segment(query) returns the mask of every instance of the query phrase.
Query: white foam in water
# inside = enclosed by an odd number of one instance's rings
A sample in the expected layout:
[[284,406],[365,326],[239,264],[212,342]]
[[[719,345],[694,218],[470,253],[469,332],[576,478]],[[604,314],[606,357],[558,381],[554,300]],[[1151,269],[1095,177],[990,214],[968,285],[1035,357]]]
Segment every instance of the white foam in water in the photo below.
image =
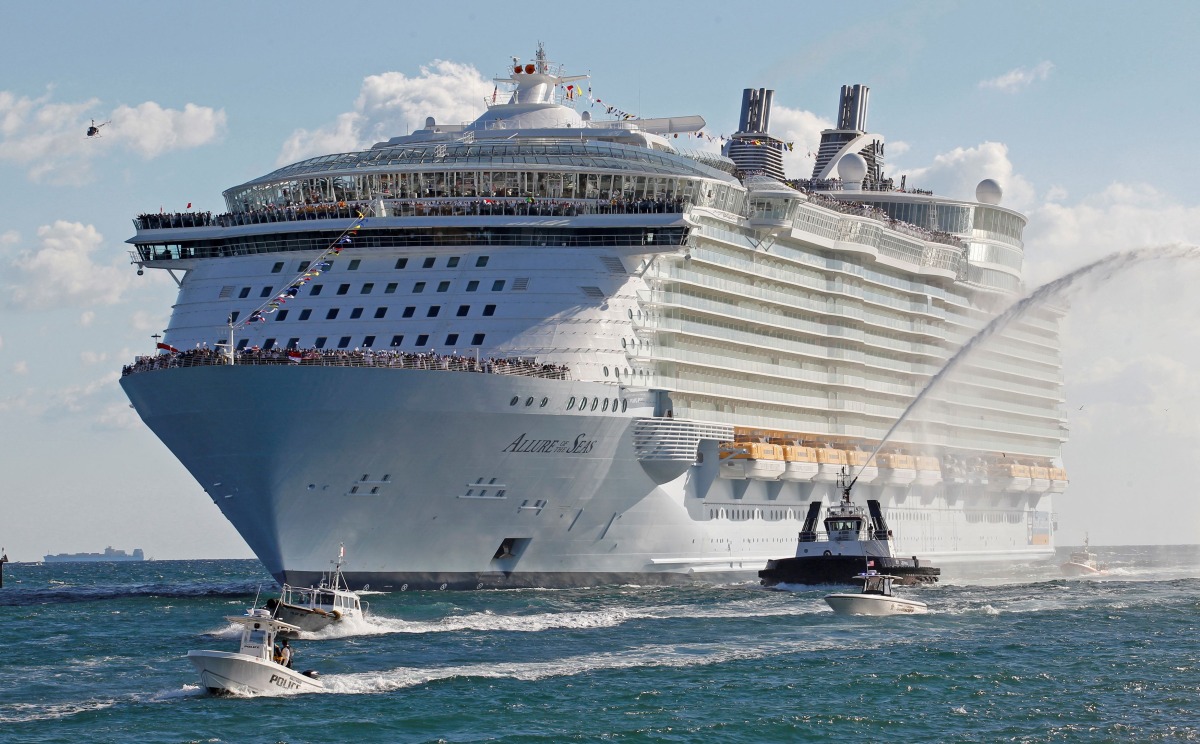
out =
[[[736,648],[726,644],[685,644],[645,646],[621,652],[589,654],[543,662],[525,663],[487,663],[431,668],[402,667],[382,671],[324,676],[325,692],[337,694],[361,694],[384,693],[441,680],[461,677],[511,679],[533,681],[557,677],[568,677],[600,671],[653,667],[692,667],[771,657],[797,653],[826,651],[845,648],[845,639],[833,638],[819,641],[786,641]],[[868,643],[855,644],[858,650],[879,647]]]
[[16,703],[0,708],[0,723],[21,723],[38,721],[62,719],[77,715],[106,709],[115,706],[119,701],[115,699],[107,700],[87,700],[43,705],[27,703]]

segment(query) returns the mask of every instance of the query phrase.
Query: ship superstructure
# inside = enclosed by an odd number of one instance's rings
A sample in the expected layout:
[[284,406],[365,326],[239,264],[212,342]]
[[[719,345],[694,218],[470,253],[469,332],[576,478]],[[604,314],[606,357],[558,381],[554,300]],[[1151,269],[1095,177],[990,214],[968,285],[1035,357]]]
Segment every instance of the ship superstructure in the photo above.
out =
[[982,185],[975,202],[893,190],[861,191],[868,169],[860,152],[842,152],[838,177],[790,184],[721,156],[678,149],[679,137],[704,128],[701,116],[597,121],[573,105],[587,98],[541,51],[497,82],[513,89],[471,124],[439,124],[354,152],[308,159],[225,191],[226,214],[143,215],[135,221],[134,263],[170,271],[181,288],[159,356],[139,359],[121,380],[138,413],[190,471],[271,572],[291,584],[312,584],[336,544],[354,546],[343,573],[351,586],[383,589],[582,585],[621,581],[672,582],[700,576],[753,578],[769,559],[791,554],[810,501],[839,499],[834,483],[842,467],[857,469],[856,497],[878,499],[895,534],[896,550],[938,560],[1042,557],[1051,553],[1050,495],[1066,486],[1057,455],[1064,436],[1056,319],[1048,310],[988,346],[963,380],[949,385],[871,463],[865,460],[884,432],[946,359],[1018,290],[1023,216],[999,205],[998,188]]

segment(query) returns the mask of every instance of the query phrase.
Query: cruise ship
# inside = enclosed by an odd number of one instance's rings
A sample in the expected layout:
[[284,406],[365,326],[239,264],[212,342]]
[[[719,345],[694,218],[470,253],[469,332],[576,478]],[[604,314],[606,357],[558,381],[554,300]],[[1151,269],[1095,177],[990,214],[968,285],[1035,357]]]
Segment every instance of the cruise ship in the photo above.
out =
[[937,195],[886,177],[883,136],[867,130],[868,87],[842,87],[836,129],[824,132],[811,177],[788,181],[782,169],[787,143],[769,135],[772,90],[743,91],[739,132],[715,136],[700,115],[642,119],[593,100],[584,80],[549,62],[540,44],[531,62],[513,60],[479,118],[467,124],[436,122],[360,151],[306,159],[224,191],[225,213],[144,214],[136,218],[131,254],[136,270],[165,270],[180,288],[159,352],[128,364],[120,383],[142,419],[189,471],[274,577],[293,586],[316,583],[339,545],[346,544],[343,573],[351,587],[387,590],[543,587],[753,580],[769,559],[792,555],[810,503],[838,504],[841,471],[855,476],[854,498],[879,500],[899,553],[939,562],[1043,560],[1053,554],[1052,497],[1067,486],[1059,452],[1066,435],[1056,309],[1037,308],[978,350],[885,443],[882,438],[948,358],[1021,292],[1024,216],[1003,206],[1000,185],[985,179],[971,199]]

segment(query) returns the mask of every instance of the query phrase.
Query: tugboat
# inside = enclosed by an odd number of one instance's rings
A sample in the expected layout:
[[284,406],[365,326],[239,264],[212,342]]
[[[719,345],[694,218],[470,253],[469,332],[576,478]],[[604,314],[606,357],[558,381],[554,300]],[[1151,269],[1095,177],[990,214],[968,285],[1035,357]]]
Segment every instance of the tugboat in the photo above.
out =
[[929,610],[924,602],[893,596],[892,585],[897,577],[872,571],[867,571],[855,577],[863,581],[862,593],[837,593],[828,595],[824,598],[836,614],[845,615],[868,615],[877,616],[903,614],[925,614]]
[[290,668],[290,650],[286,658],[277,656],[274,643],[277,635],[287,632],[298,632],[297,627],[273,618],[266,609],[252,609],[242,616],[228,616],[228,620],[243,626],[238,653],[207,650],[193,650],[188,652],[188,657],[199,673],[203,685],[213,694],[272,694],[321,691],[325,689],[316,671],[297,672]]
[[845,485],[845,471],[841,477],[843,495],[840,503],[829,508],[824,521],[827,539],[819,540],[816,528],[822,505],[820,501],[811,502],[799,539],[795,557],[768,560],[766,568],[758,572],[762,586],[771,587],[780,584],[855,584],[863,571],[872,570],[887,573],[901,585],[937,582],[940,575],[940,569],[921,562],[916,556],[909,558],[894,558],[891,547],[891,532],[884,519],[878,499],[866,501],[869,514],[851,501],[850,487]]
[[339,555],[332,572],[323,575],[318,587],[301,588],[283,584],[280,598],[270,598],[264,606],[273,618],[295,627],[296,631],[283,631],[282,636],[294,639],[299,631],[314,632],[338,622],[353,618],[361,620],[363,613],[360,597],[350,590],[341,573],[345,550],[344,545],[339,548]]
[[1096,553],[1090,550],[1088,535],[1085,532],[1085,539],[1082,551],[1071,553],[1069,559],[1061,565],[1062,575],[1070,577],[1108,575],[1108,566],[1099,562]]

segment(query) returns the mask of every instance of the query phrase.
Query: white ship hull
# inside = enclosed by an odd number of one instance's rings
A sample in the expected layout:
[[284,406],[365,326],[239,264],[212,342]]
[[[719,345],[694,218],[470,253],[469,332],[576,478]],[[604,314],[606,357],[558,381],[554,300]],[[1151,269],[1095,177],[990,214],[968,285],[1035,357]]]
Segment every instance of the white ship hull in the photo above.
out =
[[[614,385],[478,373],[286,366],[213,366],[142,373],[123,378],[122,385],[145,421],[190,471],[276,579],[295,585],[314,584],[341,542],[351,548],[343,574],[351,586],[386,590],[531,586],[563,587],[621,582],[672,583],[703,577],[752,580],[769,559],[792,554],[807,505],[813,499],[835,500],[834,486],[802,482],[732,481],[718,476],[717,433],[698,439],[699,462],[640,456],[635,443],[639,422],[704,430],[705,424],[654,418],[635,392],[621,391],[632,403],[624,414],[565,411],[570,396],[616,396]],[[1009,520],[970,519],[972,494],[961,493],[950,499],[939,489],[858,486],[856,496],[881,499],[895,530],[897,552],[938,559],[1036,559],[1053,553],[1051,547],[1028,544],[1027,507],[1010,510]]]
[[325,686],[319,681],[274,662],[239,653],[201,650],[188,652],[188,657],[199,673],[202,684],[209,690],[216,693],[232,693],[244,695],[265,695],[323,691]]
[[825,600],[836,614],[845,615],[883,616],[901,614],[926,614],[928,610],[926,603],[890,596],[859,594],[832,594],[826,596]]

